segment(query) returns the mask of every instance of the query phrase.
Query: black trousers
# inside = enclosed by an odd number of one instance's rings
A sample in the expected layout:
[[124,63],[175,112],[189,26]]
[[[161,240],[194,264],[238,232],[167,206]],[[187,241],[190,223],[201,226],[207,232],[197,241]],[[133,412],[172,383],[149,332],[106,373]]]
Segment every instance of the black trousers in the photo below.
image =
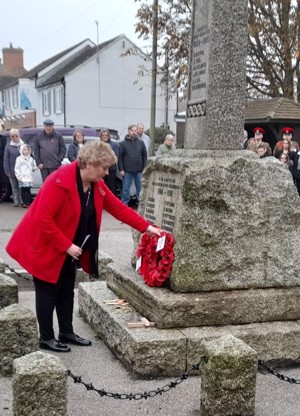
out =
[[44,340],[49,340],[55,338],[53,327],[53,318],[54,308],[56,311],[59,328],[59,332],[67,334],[73,333],[73,324],[74,290],[76,274],[76,263],[72,261],[71,257],[67,256],[60,273],[60,274],[57,284],[46,282],[35,277],[33,277],[36,295],[36,313],[39,326],[40,338]]
[[31,194],[30,187],[21,187],[21,196],[23,203],[24,204],[29,206],[31,203]]

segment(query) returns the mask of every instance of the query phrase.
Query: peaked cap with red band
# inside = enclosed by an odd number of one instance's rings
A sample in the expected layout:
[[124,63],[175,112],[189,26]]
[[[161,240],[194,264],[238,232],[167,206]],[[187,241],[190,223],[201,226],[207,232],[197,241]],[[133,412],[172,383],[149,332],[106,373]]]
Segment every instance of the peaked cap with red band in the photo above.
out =
[[254,135],[256,132],[262,133],[264,135],[265,134],[265,130],[263,128],[259,127],[255,127],[253,130]]
[[285,134],[285,133],[290,134],[294,133],[294,129],[290,127],[285,127],[282,129],[282,133]]

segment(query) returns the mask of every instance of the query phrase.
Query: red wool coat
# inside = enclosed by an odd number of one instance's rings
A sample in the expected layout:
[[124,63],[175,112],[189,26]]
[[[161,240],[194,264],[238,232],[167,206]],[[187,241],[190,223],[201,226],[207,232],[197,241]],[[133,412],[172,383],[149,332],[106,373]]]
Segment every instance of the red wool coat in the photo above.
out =
[[[26,270],[35,277],[48,282],[56,283],[67,254],[66,251],[72,244],[79,222],[81,211],[80,200],[76,183],[76,171],[77,161],[67,165],[62,166],[47,178],[34,201],[15,230],[6,247],[8,254],[13,258]],[[138,214],[117,199],[102,180],[94,184],[94,202],[98,232],[100,231],[103,208],[116,218],[141,232],[145,231],[150,224]],[[89,252],[87,251],[81,256],[80,264],[84,271],[89,272]]]

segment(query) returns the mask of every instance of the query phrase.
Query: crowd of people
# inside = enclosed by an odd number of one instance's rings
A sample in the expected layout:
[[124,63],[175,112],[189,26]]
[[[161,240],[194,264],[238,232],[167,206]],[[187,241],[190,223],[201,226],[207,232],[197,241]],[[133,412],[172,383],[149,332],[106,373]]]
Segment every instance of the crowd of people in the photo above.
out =
[[[30,191],[33,181],[33,172],[39,168],[43,183],[48,176],[59,168],[67,153],[67,157],[70,162],[74,162],[80,150],[86,142],[84,132],[78,129],[74,131],[72,142],[67,149],[62,135],[55,130],[54,123],[51,119],[46,119],[43,123],[44,127],[42,132],[36,137],[32,150],[28,144],[23,148],[24,143],[20,136],[19,129],[10,129],[10,142],[5,146],[3,160],[4,172],[8,176],[11,186],[14,206],[28,208],[31,200]],[[136,203],[139,203],[142,173],[147,163],[148,156],[152,154],[152,145],[150,137],[144,131],[144,124],[139,123],[128,126],[128,132],[123,141],[119,143],[111,139],[109,129],[101,129],[99,135],[100,141],[107,143],[113,151],[117,158],[117,162],[110,166],[108,174],[104,178],[105,185],[116,195],[116,186],[117,170],[122,180],[122,191],[121,200],[127,206],[130,201],[130,191],[132,180],[135,184],[136,194]],[[164,143],[160,145],[156,153],[157,155],[172,154],[176,148],[174,144],[174,136],[168,133]]]
[[260,127],[255,127],[253,130],[254,137],[247,138],[247,134],[244,135],[243,148],[249,150],[256,152],[260,158],[263,158],[272,156],[278,159],[291,173],[294,183],[297,189],[300,196],[300,151],[299,144],[293,138],[294,129],[290,127],[284,127],[282,130],[282,140],[278,141],[275,146],[273,152],[268,142],[264,141],[265,130]]

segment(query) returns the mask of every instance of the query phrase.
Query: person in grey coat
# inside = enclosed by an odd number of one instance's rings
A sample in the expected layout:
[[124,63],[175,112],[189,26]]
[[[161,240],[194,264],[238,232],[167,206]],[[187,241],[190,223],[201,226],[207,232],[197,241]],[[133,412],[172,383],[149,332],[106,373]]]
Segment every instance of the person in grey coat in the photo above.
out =
[[43,122],[44,126],[44,131],[38,135],[34,143],[33,149],[34,153],[34,157],[37,165],[40,170],[43,181],[45,181],[46,177],[60,167],[61,163],[66,155],[66,146],[63,139],[62,135],[54,130],[54,123],[51,119],[47,119]]
[[4,152],[4,157],[3,161],[5,174],[8,176],[12,191],[14,206],[17,207],[22,205],[22,202],[20,194],[18,179],[16,178],[15,171],[15,165],[17,157],[20,156],[20,148],[24,143],[20,137],[19,130],[17,129],[11,129],[9,134],[10,134],[11,141],[6,146]]

